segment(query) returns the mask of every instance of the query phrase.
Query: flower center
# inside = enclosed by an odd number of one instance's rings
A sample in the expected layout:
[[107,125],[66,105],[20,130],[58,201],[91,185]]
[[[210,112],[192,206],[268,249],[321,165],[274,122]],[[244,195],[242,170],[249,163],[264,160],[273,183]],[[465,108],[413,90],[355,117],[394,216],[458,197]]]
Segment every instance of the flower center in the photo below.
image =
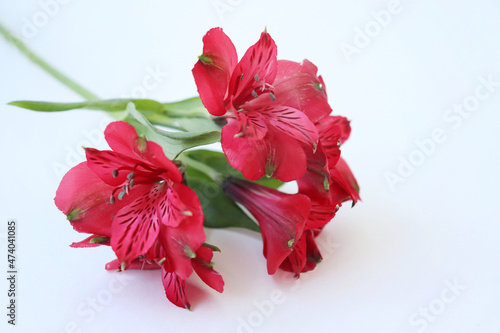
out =
[[112,171],[112,177],[117,178],[122,171],[128,171],[128,173],[125,181],[114,189],[110,197],[110,204],[114,204],[116,201],[116,199],[121,200],[126,196],[137,183],[135,178],[135,173],[139,167],[146,170],[149,175],[151,180],[155,180],[164,171],[156,169],[142,162],[137,162],[132,168],[129,166],[123,166],[116,169]]

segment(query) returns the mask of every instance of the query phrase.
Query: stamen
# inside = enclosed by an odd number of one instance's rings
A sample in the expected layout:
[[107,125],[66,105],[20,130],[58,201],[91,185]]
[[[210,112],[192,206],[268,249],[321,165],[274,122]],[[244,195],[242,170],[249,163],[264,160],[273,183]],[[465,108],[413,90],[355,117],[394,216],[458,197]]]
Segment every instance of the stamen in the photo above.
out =
[[275,96],[271,91],[269,94],[270,99],[274,102],[275,100],[276,102],[276,98]]
[[243,81],[244,77],[244,73],[242,73],[240,77],[240,80]]
[[114,178],[118,177],[118,170],[114,170],[113,169],[112,174]]
[[127,175],[127,177],[130,181],[134,176],[134,171],[133,171],[131,172]]
[[259,82],[259,75],[257,74],[254,76],[254,80],[257,82]]
[[118,194],[118,199],[121,200],[124,198],[125,194],[125,192],[123,191]]
[[129,183],[129,188],[132,189],[135,184],[135,180],[133,179],[131,179]]
[[257,92],[254,90],[252,90],[251,95],[255,98],[259,97],[258,96]]
[[110,204],[114,204],[115,203],[115,199],[114,195],[111,195],[110,198]]

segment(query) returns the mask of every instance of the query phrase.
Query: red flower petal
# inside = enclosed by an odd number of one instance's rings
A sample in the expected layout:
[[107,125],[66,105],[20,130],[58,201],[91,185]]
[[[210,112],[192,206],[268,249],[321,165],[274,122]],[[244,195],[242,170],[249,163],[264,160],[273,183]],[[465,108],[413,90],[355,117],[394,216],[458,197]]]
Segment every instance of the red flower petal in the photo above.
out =
[[300,239],[305,222],[309,213],[310,202],[308,197],[298,194],[280,198],[279,204],[274,200],[273,204],[266,205],[263,209],[269,210],[274,208],[278,212],[271,214],[267,213],[262,210],[254,210],[252,213],[259,222],[262,234],[264,245],[264,255],[267,259],[267,268],[269,274],[274,274],[282,262],[291,252],[296,241]]
[[293,138],[277,129],[269,130],[266,136],[260,140],[254,140],[236,136],[240,133],[240,127],[236,120],[230,120],[228,124],[222,129],[222,135],[221,142],[223,150],[230,165],[240,171],[248,180],[257,180],[265,175],[272,176],[283,181],[293,181],[303,176],[306,169],[306,155],[302,146]]
[[341,157],[334,168],[330,170],[332,181],[330,189],[332,200],[343,202],[349,200],[353,200],[353,207],[357,201],[361,200],[359,194],[359,186],[352,172],[347,164]]
[[296,140],[314,147],[315,150],[318,141],[318,131],[314,125],[304,113],[295,109],[277,105],[269,105],[257,109],[265,118],[267,122],[285,134]]
[[[191,260],[196,256],[196,250],[202,245],[205,240],[205,236],[203,228],[203,222],[204,218],[201,206],[199,200],[194,191],[182,184],[173,184],[172,191],[176,192],[179,201],[174,202],[168,201],[168,207],[184,207],[189,213],[175,216],[183,218],[179,223],[163,219],[163,225],[159,236],[162,247],[165,249],[169,272],[172,271],[182,278],[187,278],[191,274],[193,269]],[[172,213],[167,212],[167,217]],[[170,226],[175,224],[175,228]]]
[[346,142],[350,135],[351,131],[350,122],[347,118],[340,116],[330,116],[324,118],[316,124],[319,134],[321,141],[325,141],[333,135],[338,136],[342,144]]
[[182,182],[182,177],[178,169],[173,162],[166,157],[162,148],[155,142],[149,141],[142,137],[139,137],[134,127],[123,121],[118,121],[110,123],[106,128],[105,133],[106,142],[115,153],[122,154],[135,160],[140,159],[144,164],[157,169],[165,169],[168,173],[168,178],[175,182]]
[[299,178],[297,182],[299,189],[299,193],[305,194],[312,198],[317,198],[317,200],[325,199],[329,200],[329,191],[328,191],[330,179],[326,156],[325,156],[321,142],[317,149],[314,153],[310,151],[307,152],[307,169],[303,177]]
[[155,242],[160,230],[160,225],[161,217],[158,213],[159,209],[158,206],[166,200],[166,183],[160,183],[152,187],[145,185],[135,187],[129,195],[135,198],[131,203],[121,209],[115,217],[112,223],[112,230],[111,245],[118,259],[127,264],[131,263],[134,259],[146,253]]
[[[109,239],[110,238],[97,235],[92,235],[79,242],[75,242],[70,245],[70,247],[77,248],[84,248],[97,247],[103,245],[110,245],[109,243]],[[96,240],[100,240],[99,242],[95,242]],[[91,240],[95,240],[92,243]]]
[[307,247],[305,234],[301,236],[294,247],[292,252],[288,256],[282,263],[280,266],[280,268],[286,271],[295,273],[295,276],[298,277],[302,271],[302,270],[306,263],[306,247]]
[[83,162],[69,170],[63,178],[57,190],[55,199],[54,200],[56,205],[68,218],[76,231],[91,234],[97,234],[105,236],[111,236],[111,225],[112,219],[116,213],[122,206],[123,202],[118,205],[112,205],[109,201],[111,195],[114,187],[110,186],[105,183],[87,167],[87,163]]
[[229,38],[220,28],[215,28],[208,31],[203,40],[204,45],[203,54],[192,70],[200,97],[204,105],[211,114],[215,116],[221,116],[226,113],[226,109],[224,101],[226,97],[228,85],[231,77],[231,74],[237,63],[237,55],[234,46]]
[[230,95],[234,96],[232,102],[236,109],[247,101],[252,100],[258,96],[269,91],[270,85],[275,81],[277,70],[277,48],[275,42],[267,32],[263,32],[258,42],[249,48],[236,67],[232,75],[229,90]]
[[312,230],[306,230],[296,246],[300,246],[297,252],[294,248],[294,251],[283,263],[280,268],[286,271],[294,273],[298,277],[300,273],[304,273],[314,269],[318,263],[322,260],[322,258],[314,238],[315,238],[314,231]]
[[221,293],[223,292],[224,282],[221,276],[214,270],[212,265],[211,260],[213,256],[213,250],[205,246],[201,246],[196,252],[196,258],[192,259],[193,267],[198,276],[202,279],[202,281],[215,290]]
[[306,223],[306,229],[313,229],[322,228],[334,218],[341,204],[335,201],[313,198],[310,197],[311,201],[311,209],[309,217]]
[[[115,187],[124,183],[127,179],[127,175],[135,169],[138,161],[122,154],[116,153],[112,151],[102,151],[91,148],[86,148],[87,166],[104,182]],[[161,180],[161,178],[154,174],[154,170],[142,172],[145,169],[141,167],[138,175],[141,179],[135,179],[144,182],[155,182]],[[114,174],[117,170],[116,178]]]
[[235,115],[237,119],[237,122],[240,127],[239,132],[235,135],[244,139],[259,140],[263,139],[266,134],[268,129],[265,118],[260,112],[256,111],[251,111],[239,112],[234,110]]
[[267,140],[271,143],[271,147],[270,152],[266,166],[266,174],[280,180],[286,182],[296,180],[303,176],[305,173],[307,165],[307,161],[306,154],[303,147],[293,138],[288,135],[284,134],[280,131],[274,130]]
[[285,259],[292,251],[296,242],[300,239],[310,210],[310,201],[307,196],[299,194],[290,195],[253,183],[238,179],[233,179],[225,184],[225,191],[228,196],[248,209],[258,222],[261,229],[264,246],[263,252],[267,260],[267,268],[269,274],[274,274],[278,268]]
[[183,308],[190,309],[190,304],[187,298],[186,293],[186,280],[180,277],[176,274],[172,272],[169,272],[162,268],[162,280],[166,295],[169,300],[174,304],[179,307]]
[[270,150],[269,144],[265,139],[259,140],[253,140],[242,137],[235,137],[240,133],[241,129],[240,125],[236,120],[230,119],[227,125],[223,126],[221,137],[221,145],[229,164],[242,173],[248,180],[257,180],[264,176],[266,171],[266,166]]
[[314,123],[327,116],[333,111],[328,103],[326,90],[321,76],[317,77],[317,67],[309,61],[305,60],[301,63],[294,62],[286,60],[278,60],[278,66],[277,75],[273,85],[275,90],[276,104],[286,106],[297,109],[305,113],[310,119]]

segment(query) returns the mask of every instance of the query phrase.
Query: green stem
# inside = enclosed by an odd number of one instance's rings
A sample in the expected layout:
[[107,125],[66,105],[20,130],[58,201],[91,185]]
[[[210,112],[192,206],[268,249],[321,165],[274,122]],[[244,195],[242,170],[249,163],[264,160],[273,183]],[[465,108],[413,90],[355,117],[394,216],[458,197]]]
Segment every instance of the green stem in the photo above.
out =
[[16,47],[20,51],[26,56],[34,63],[40,67],[53,77],[59,81],[79,95],[87,100],[97,100],[98,97],[78,84],[74,81],[56,69],[48,63],[42,59],[30,50],[22,41],[17,38],[7,29],[0,23],[0,33],[5,39]]
[[221,174],[214,169],[203,163],[189,157],[185,154],[181,154],[180,158],[185,164],[203,173],[212,179],[215,183],[220,184],[221,184],[224,178]]

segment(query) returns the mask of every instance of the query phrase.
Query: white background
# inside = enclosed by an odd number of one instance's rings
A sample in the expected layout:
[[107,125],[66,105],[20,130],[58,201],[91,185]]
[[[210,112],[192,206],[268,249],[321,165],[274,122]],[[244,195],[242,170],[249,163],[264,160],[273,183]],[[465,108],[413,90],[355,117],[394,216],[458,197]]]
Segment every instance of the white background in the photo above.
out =
[[[474,106],[480,76],[500,83],[500,5],[495,0],[460,1],[401,0],[398,13],[378,32],[372,13],[388,8],[389,1],[272,1],[258,0],[121,1],[75,0],[48,9],[52,15],[45,23],[42,5],[48,1],[0,1],[0,21],[25,40],[30,48],[102,98],[126,97],[139,92],[149,70],[161,71],[156,88],[145,91],[146,97],[164,101],[173,101],[197,95],[191,69],[202,49],[202,37],[209,28],[220,25],[233,40],[240,55],[258,39],[265,26],[277,43],[279,58],[299,61],[306,58],[314,62],[325,79],[334,113],[351,118],[353,133],[342,151],[360,183],[362,200],[353,210],[346,204],[319,239],[324,259],[315,271],[303,275],[297,283],[289,274],[267,275],[259,236],[250,232],[207,230],[208,241],[223,249],[213,258],[226,283],[224,294],[214,293],[193,278],[194,283],[207,292],[205,298],[192,298],[193,312],[176,308],[165,298],[159,272],[126,272],[126,278],[104,270],[104,264],[114,258],[110,248],[72,249],[69,244],[85,237],[76,233],[52,202],[62,169],[83,160],[81,145],[106,147],[99,133],[108,116],[89,110],[45,115],[5,105],[12,100],[78,101],[82,99],[32,64],[6,41],[0,39],[0,174],[1,268],[6,270],[6,221],[13,218],[18,220],[18,317],[16,328],[6,324],[7,284],[1,277],[1,326],[11,332],[272,332],[485,332],[500,332],[500,221],[498,212],[500,156],[500,85]],[[346,58],[340,46],[355,45],[356,29],[371,29],[369,41],[357,40],[358,52]],[[436,128],[443,133],[443,140],[428,146],[426,156],[416,142],[428,142]],[[465,101],[475,108],[460,119],[449,110]],[[393,186],[387,181],[388,173],[402,178]],[[219,14],[214,5],[223,3],[231,9]],[[405,169],[403,159],[419,165]],[[26,21],[40,25],[29,31]],[[284,293],[274,304],[272,296]],[[489,92],[482,86],[480,96]]]

